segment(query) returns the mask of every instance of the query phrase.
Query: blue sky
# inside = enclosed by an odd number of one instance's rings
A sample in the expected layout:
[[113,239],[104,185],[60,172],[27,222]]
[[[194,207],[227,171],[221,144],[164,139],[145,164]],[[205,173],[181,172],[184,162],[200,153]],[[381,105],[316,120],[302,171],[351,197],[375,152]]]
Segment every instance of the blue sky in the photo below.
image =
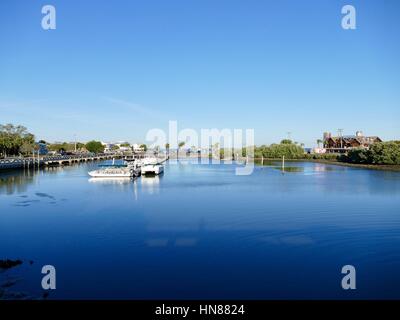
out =
[[[16,123],[25,125],[38,137],[51,141],[72,140],[75,133],[82,142],[90,139],[142,141],[150,128],[167,129],[169,120],[177,120],[180,129],[189,128],[254,128],[256,144],[267,144],[281,140],[290,130],[293,140],[313,146],[324,130],[335,132],[342,127],[345,134],[352,134],[357,130],[363,130],[365,134],[378,135],[387,140],[400,137],[400,2],[396,0],[331,1],[327,0],[279,1],[257,0],[135,0],[100,1],[54,0],[42,1],[2,0],[0,4],[0,123]],[[53,4],[57,11],[57,30],[44,31],[41,27],[42,5]],[[346,4],[353,4],[357,11],[357,30],[341,29],[341,7]]]

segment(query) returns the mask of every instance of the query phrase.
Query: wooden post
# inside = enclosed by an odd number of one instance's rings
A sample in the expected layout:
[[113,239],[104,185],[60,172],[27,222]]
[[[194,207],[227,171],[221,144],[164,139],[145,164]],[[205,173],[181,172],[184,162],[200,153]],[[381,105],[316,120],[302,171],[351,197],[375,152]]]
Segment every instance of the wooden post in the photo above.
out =
[[284,173],[285,167],[285,156],[283,156],[282,159],[282,170]]
[[263,163],[264,159],[262,155],[262,157],[261,166],[263,166]]

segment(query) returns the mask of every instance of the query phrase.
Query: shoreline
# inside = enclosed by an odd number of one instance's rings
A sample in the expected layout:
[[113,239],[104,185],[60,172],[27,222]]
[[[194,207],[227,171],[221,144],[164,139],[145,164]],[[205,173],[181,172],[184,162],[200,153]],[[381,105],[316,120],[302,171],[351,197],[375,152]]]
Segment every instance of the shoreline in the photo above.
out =
[[[358,164],[342,162],[332,160],[318,159],[285,159],[285,162],[309,162],[327,164],[343,166],[350,167],[367,169],[376,170],[391,171],[400,172],[400,165],[386,165],[364,164]],[[282,161],[282,159],[278,159],[264,158],[264,161]],[[262,160],[261,158],[255,158],[254,160],[258,162]]]

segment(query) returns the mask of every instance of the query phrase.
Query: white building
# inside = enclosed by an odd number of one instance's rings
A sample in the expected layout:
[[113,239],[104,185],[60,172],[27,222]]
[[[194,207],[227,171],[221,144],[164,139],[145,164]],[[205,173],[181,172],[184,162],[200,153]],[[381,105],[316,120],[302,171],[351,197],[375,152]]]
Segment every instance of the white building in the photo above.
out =
[[136,152],[144,152],[144,148],[140,146],[142,145],[138,144],[134,143],[136,144],[132,144],[133,151]]

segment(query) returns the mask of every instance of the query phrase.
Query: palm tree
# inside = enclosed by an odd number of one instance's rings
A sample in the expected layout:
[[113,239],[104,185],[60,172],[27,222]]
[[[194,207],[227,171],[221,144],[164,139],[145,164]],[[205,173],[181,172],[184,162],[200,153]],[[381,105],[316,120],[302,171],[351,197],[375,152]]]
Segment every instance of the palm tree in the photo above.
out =
[[318,148],[320,148],[320,145],[323,141],[321,139],[317,139]]
[[160,151],[160,147],[159,146],[155,146],[154,150],[154,154],[155,154],[157,158],[158,156]]
[[165,145],[167,156],[168,157],[169,157],[169,153],[170,145],[171,144],[167,143]]
[[183,142],[179,142],[177,152],[177,158],[178,160],[179,152],[180,148],[184,146],[185,144],[185,142],[181,141]]
[[146,144],[142,144],[141,143],[140,148],[142,148],[145,153],[147,150],[147,145]]

